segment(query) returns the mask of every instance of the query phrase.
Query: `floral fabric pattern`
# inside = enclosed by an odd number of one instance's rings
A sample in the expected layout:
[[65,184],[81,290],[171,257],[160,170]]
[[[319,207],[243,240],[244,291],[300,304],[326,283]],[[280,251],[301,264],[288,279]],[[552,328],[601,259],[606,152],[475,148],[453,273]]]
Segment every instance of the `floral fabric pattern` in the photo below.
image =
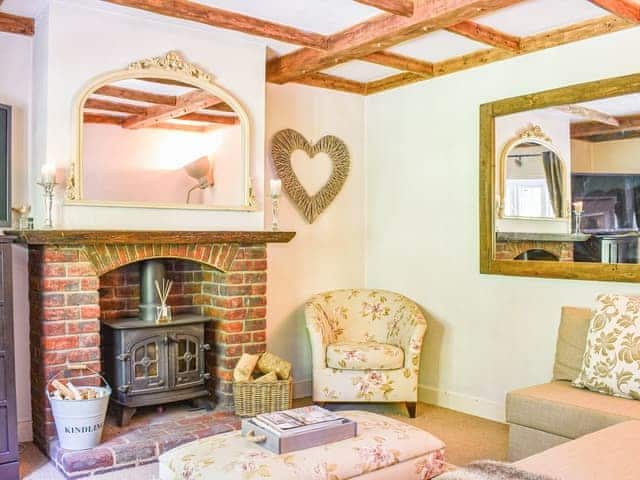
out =
[[337,290],[316,295],[307,302],[305,310],[306,322],[311,342],[313,369],[313,398],[317,401],[377,401],[384,402],[417,401],[417,386],[423,337],[426,331],[426,321],[419,307],[406,297],[390,291],[357,289],[353,290]]
[[427,432],[401,422],[368,412],[349,411],[342,414],[358,423],[358,435],[354,438],[304,450],[278,455],[242,438],[239,432],[232,432],[205,438],[183,445],[160,456],[160,479],[165,480],[187,480],[223,478],[227,480],[259,480],[263,479],[292,480],[346,480],[405,463],[407,475],[401,477],[411,480],[427,480],[443,473],[446,468],[444,454],[445,446],[440,440]]
[[581,371],[577,379],[573,382],[574,386],[610,395],[640,400],[640,296],[602,295],[598,297],[596,310],[591,322],[587,337],[587,343]]
[[394,345],[375,342],[336,342],[327,345],[327,366],[331,368],[350,370],[363,370],[378,369],[382,370],[402,368],[404,360],[404,354],[402,349]]

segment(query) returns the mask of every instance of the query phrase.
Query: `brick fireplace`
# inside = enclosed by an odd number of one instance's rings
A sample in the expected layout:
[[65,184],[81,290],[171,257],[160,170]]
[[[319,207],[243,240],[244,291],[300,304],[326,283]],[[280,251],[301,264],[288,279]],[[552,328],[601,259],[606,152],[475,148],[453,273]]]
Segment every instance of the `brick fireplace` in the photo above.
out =
[[[49,451],[50,443],[55,437],[55,427],[44,391],[46,380],[56,373],[65,370],[68,363],[82,362],[96,371],[102,371],[101,334],[101,320],[137,315],[139,284],[136,262],[150,259],[165,259],[168,276],[177,282],[169,302],[181,313],[196,311],[212,319],[206,325],[205,341],[213,347],[206,354],[206,370],[212,376],[207,385],[212,399],[222,409],[231,409],[233,404],[231,387],[232,371],[241,354],[264,352],[266,343],[267,242],[288,242],[295,234],[291,232],[137,232],[115,231],[58,231],[11,232],[29,245],[31,370],[32,374],[32,408],[34,441],[45,451]],[[96,377],[75,378],[79,382],[96,381]]]

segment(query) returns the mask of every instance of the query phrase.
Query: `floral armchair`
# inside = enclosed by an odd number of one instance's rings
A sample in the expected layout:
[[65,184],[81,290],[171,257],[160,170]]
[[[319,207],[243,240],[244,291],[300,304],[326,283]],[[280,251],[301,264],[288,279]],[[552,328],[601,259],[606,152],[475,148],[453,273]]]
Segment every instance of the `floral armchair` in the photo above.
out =
[[309,299],[305,308],[306,325],[311,340],[313,372],[313,401],[322,404],[326,402],[406,402],[410,417],[414,417],[417,398],[417,389],[422,343],[427,324],[423,314],[417,305],[406,297],[388,290],[339,290],[318,294]]

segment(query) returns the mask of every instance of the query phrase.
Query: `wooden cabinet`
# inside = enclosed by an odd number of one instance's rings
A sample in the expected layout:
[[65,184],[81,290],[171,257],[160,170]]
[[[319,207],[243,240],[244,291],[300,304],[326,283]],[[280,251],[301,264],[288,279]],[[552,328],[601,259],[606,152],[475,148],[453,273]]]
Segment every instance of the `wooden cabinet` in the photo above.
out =
[[9,480],[18,479],[18,454],[15,376],[12,301],[11,248],[11,238],[0,236],[0,479]]

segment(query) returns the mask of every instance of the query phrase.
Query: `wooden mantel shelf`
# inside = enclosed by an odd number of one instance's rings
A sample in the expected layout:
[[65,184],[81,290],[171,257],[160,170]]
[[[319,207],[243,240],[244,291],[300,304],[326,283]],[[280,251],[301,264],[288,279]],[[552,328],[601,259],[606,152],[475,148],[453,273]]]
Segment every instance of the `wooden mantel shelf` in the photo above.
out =
[[264,243],[287,243],[295,236],[296,232],[274,231],[155,231],[118,230],[26,230],[22,231],[6,231],[5,234],[16,237],[18,242],[34,245],[72,245],[95,244],[186,244],[231,243],[251,244]]

